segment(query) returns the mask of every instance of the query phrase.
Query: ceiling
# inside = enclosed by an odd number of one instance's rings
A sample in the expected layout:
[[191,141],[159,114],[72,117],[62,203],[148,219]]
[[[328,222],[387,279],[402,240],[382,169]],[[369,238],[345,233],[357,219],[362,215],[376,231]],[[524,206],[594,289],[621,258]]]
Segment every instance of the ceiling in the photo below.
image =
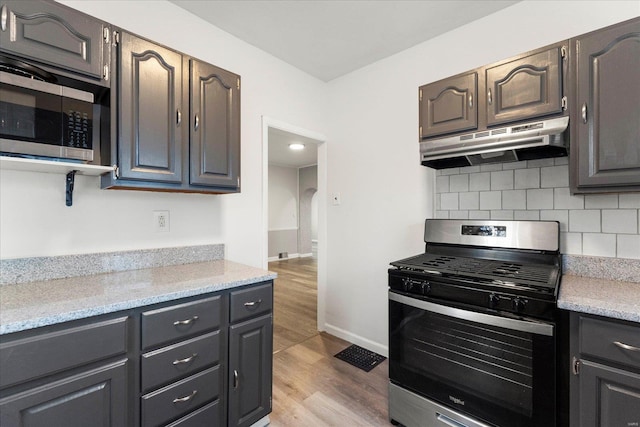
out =
[[514,4],[518,1],[478,0],[348,0],[171,0],[176,5],[211,23],[221,29],[326,82],[341,76]]
[[[317,145],[321,142],[275,128],[269,128],[268,132],[269,146],[269,157],[268,161],[269,165],[273,165],[296,168],[309,166],[317,164]],[[298,151],[291,150],[288,145],[292,143],[301,143],[305,145],[305,149]]]

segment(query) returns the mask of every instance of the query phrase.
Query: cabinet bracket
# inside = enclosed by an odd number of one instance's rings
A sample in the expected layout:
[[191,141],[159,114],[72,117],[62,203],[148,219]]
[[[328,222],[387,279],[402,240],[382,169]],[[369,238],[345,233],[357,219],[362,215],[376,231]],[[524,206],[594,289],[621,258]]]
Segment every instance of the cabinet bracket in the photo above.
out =
[[74,185],[76,170],[72,170],[66,174],[66,206],[72,206],[73,200],[73,193]]

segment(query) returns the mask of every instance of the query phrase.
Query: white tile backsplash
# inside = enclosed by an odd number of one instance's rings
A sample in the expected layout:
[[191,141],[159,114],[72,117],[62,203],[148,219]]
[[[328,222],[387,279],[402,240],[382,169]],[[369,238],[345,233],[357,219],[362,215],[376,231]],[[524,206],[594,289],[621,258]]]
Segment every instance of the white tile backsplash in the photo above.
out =
[[561,238],[561,252],[567,254],[640,259],[640,193],[616,193],[585,195],[571,195],[568,181],[569,171],[568,158],[534,160],[501,164],[495,164],[440,170],[436,177],[436,218],[480,219],[551,220],[560,222]]
[[562,165],[560,166],[544,167],[540,168],[541,183],[539,187],[543,188],[569,187],[568,176],[568,165]]
[[467,192],[459,194],[459,199],[460,209],[465,210],[478,210],[480,205],[479,204],[479,192]]
[[472,179],[470,180],[469,191],[485,191],[490,190],[490,180],[491,174],[488,172],[481,172],[472,175]]
[[469,174],[462,174],[460,175],[456,175],[450,176],[450,190],[448,191],[455,192],[465,192],[469,191]]
[[531,168],[529,169],[523,169],[515,171],[515,189],[533,189],[540,188],[540,168]]
[[506,171],[501,171],[491,172],[491,191],[514,189],[514,171],[510,170]]
[[513,209],[522,210],[526,209],[526,190],[508,190],[502,192],[502,205],[503,209]]
[[617,257],[622,258],[640,259],[640,235],[617,235]]
[[480,195],[480,210],[497,210],[502,209],[502,202],[501,204],[502,197],[502,191],[483,191],[479,193]]
[[583,255],[606,257],[616,257],[616,234],[590,233],[583,233]]
[[607,233],[630,234],[638,234],[638,211],[635,209],[602,209],[602,232]]
[[554,196],[553,189],[526,189],[527,195],[527,209],[553,209]]
[[601,232],[601,210],[571,210],[569,213],[569,231],[574,232],[590,232],[597,233]]

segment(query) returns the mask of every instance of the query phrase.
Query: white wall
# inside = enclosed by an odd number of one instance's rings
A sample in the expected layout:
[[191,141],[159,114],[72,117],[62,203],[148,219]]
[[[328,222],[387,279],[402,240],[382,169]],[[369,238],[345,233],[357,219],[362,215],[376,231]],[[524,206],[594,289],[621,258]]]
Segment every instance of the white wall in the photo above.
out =
[[296,229],[298,228],[298,169],[271,165],[270,164],[268,173],[269,199],[269,231],[275,230]]
[[[241,75],[242,79],[242,104],[241,193],[232,195],[208,195],[99,190],[99,178],[78,177],[74,197],[74,206],[69,208],[64,206],[64,176],[3,170],[0,176],[0,258],[11,258],[215,243],[226,243],[226,258],[256,266],[262,266],[263,259],[262,188],[262,139],[261,116],[266,115],[304,128],[321,131],[326,127],[326,84],[237,39],[168,2],[160,1],[62,1],[67,5],[143,36]],[[153,210],[170,210],[171,231],[161,235],[154,233],[151,226]]]
[[640,2],[631,2],[576,1],[554,2],[525,1],[333,81],[329,83],[329,106],[328,195],[340,191],[343,203],[338,206],[328,205],[327,220],[328,240],[327,244],[328,266],[326,297],[326,327],[328,331],[383,353],[387,352],[387,268],[389,262],[423,251],[423,220],[434,215],[434,172],[419,165],[417,136],[418,118],[417,87],[427,83],[636,16],[640,13]]

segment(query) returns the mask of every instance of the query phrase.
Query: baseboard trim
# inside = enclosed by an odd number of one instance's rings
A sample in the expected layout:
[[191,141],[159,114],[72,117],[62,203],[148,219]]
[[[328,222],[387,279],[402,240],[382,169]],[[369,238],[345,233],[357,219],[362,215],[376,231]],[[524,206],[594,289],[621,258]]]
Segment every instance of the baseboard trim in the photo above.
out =
[[287,258],[280,258],[277,256],[268,258],[268,262],[271,262],[281,260],[285,260],[290,259],[297,258],[301,257],[301,255],[296,253],[292,253],[294,254],[289,254]]
[[345,330],[330,324],[325,323],[323,330],[328,333],[337,337],[375,352],[388,358],[388,346],[386,346]]
[[299,256],[300,258],[311,257],[313,256],[313,253],[306,253],[304,254],[299,254]]

